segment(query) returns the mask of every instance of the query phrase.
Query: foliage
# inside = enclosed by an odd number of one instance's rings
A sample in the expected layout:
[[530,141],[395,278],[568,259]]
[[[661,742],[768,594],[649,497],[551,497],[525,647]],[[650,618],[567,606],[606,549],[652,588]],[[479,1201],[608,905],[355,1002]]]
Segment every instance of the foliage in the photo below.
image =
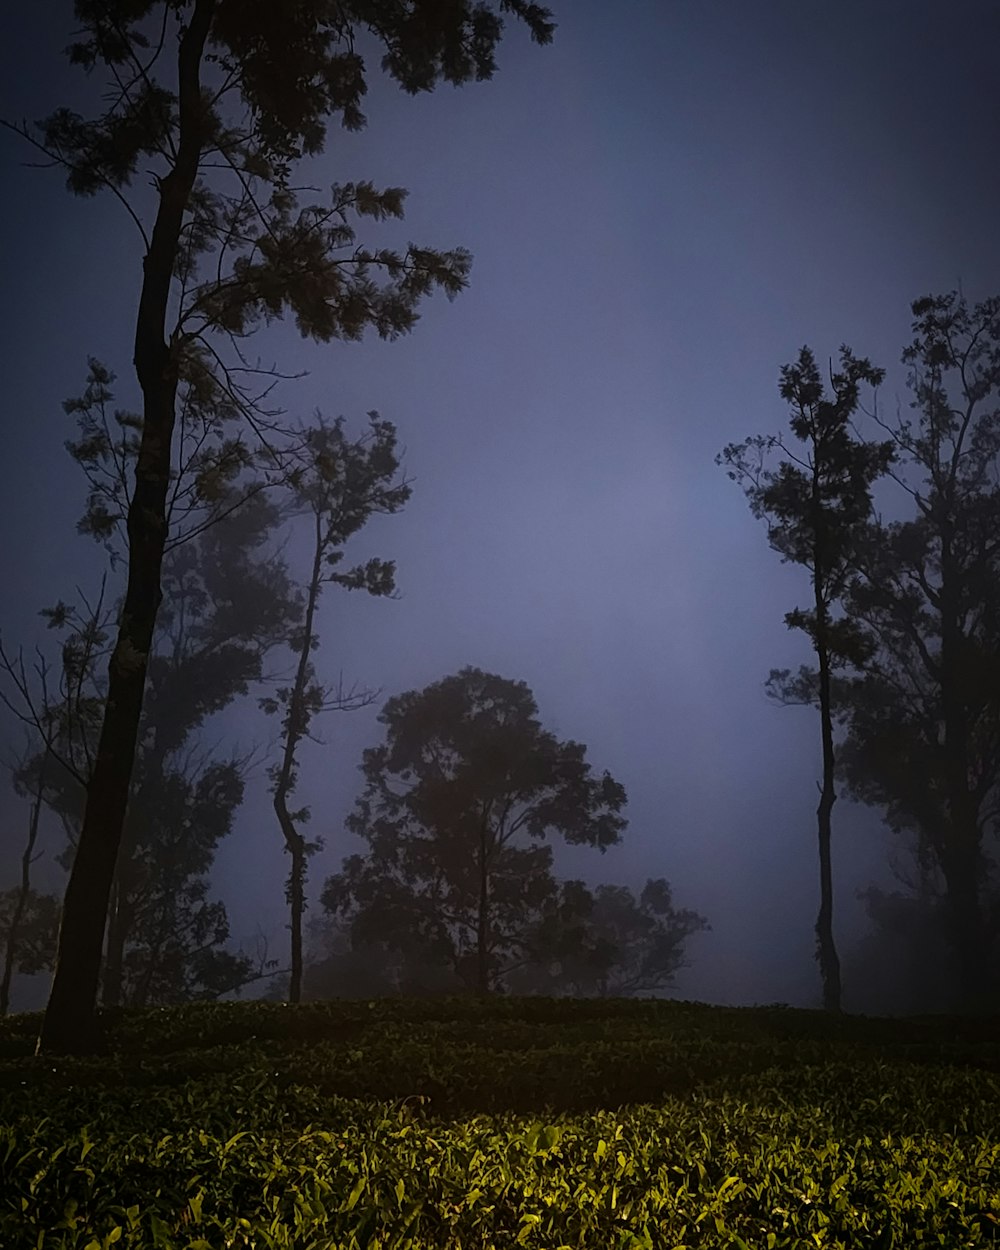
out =
[[328,918],[314,924],[309,957],[305,965],[303,997],[307,1000],[341,998],[401,996],[419,998],[461,994],[466,987],[440,952],[431,951],[417,941],[405,944],[372,938],[364,942],[352,935],[350,925]]
[[528,685],[469,668],[420,690],[390,698],[378,718],[386,727],[386,743],[365,751],[362,766],[367,785],[346,825],[370,844],[368,856],[348,856],[340,873],[327,880],[321,901],[331,915],[347,919],[359,941],[384,940],[395,946],[415,944],[435,962],[446,962],[470,988],[482,994],[494,989],[523,949],[528,922],[553,894],[552,847],[544,842],[556,833],[571,844],[595,846],[602,851],[619,841],[626,822],[620,813],[626,802],[624,788],[607,773],[593,778],[583,744],[560,740],[541,727]]
[[[786,625],[806,632],[814,647],[825,646],[835,666],[864,663],[867,639],[844,617],[820,622],[821,611],[830,612],[842,597],[857,561],[856,548],[870,520],[872,483],[886,473],[896,454],[892,441],[870,444],[855,439],[851,423],[860,403],[862,383],[878,387],[885,373],[844,346],[840,352],[840,370],[831,376],[832,395],[827,396],[813,351],[805,346],[794,364],[782,366],[780,392],[791,408],[790,428],[797,441],[790,448],[777,436],[757,436],[726,447],[717,460],[728,467],[728,475],[744,487],[754,516],[767,521],[769,543],[782,559],[810,570],[819,605],[786,613]],[[773,452],[784,456],[775,469],[767,467]]]
[[513,993],[569,994],[621,997],[662,992],[672,985],[676,972],[684,966],[684,944],[694,933],[709,928],[706,919],[693,911],[675,908],[669,883],[663,878],[648,880],[637,898],[629,887],[603,884],[592,891],[581,881],[563,881],[557,894],[543,905],[541,917],[530,931],[526,944],[530,961],[507,979]]
[[[20,918],[13,956],[15,971],[28,975],[51,970],[54,962],[61,901],[56,896],[31,888],[26,895],[26,904]],[[21,890],[15,887],[0,893],[0,935],[9,933]]]
[[[893,889],[871,886],[859,893],[871,927],[855,947],[847,977],[853,1010],[903,1013],[960,1011],[964,1006],[960,985],[954,974],[950,909],[943,875],[926,847],[916,855],[913,870],[904,870],[898,863],[893,867],[898,886]],[[1000,891],[994,874],[989,875],[982,892],[984,934],[987,946],[985,961],[995,985],[1000,978]]]
[[[878,1250],[925,1245],[985,1247],[1000,1244],[999,1086],[991,1067],[1000,1034],[951,1020],[899,1022],[839,1018],[786,1009],[730,1009],[666,1002],[465,999],[437,1003],[227,1004],[120,1014],[106,1021],[110,1052],[99,1060],[38,1064],[29,1057],[0,1060],[0,1237],[10,1250],[87,1250],[91,1245],[196,1250],[219,1245],[272,1247],[375,1246],[406,1248],[614,1246],[629,1250],[706,1246]],[[0,1029],[0,1046],[28,1048],[35,1021],[16,1018]]]
[[1000,491],[996,477],[1000,458],[1000,298],[971,307],[955,294],[923,298],[913,303],[913,341],[904,353],[916,417],[900,417],[891,429],[901,466],[899,481],[909,495],[910,518],[869,527],[846,606],[869,638],[872,658],[863,677],[842,682],[837,693],[846,736],[841,755],[844,776],[854,797],[880,807],[895,832],[916,835],[919,854],[930,856],[943,875],[949,914],[947,932],[954,955],[954,980],[969,1009],[982,1009],[999,1000],[1000,984],[990,962],[985,910],[991,856],[1000,827]]
[[[111,899],[103,998],[107,1005],[173,1002],[233,990],[251,973],[251,961],[220,949],[230,933],[224,904],[208,899],[208,877],[219,842],[230,834],[242,797],[246,759],[222,759],[197,744],[206,721],[242,696],[261,679],[266,656],[301,621],[302,605],[282,562],[267,550],[280,514],[275,504],[260,492],[167,553],[163,572],[164,600],[150,657],[139,747]],[[64,637],[60,700],[52,709],[59,733],[58,750],[69,766],[54,772],[45,799],[66,827],[69,842],[60,862],[72,865],[100,726],[92,710],[100,707],[106,694],[105,649],[112,613],[100,620],[62,602],[47,613],[50,625]]]

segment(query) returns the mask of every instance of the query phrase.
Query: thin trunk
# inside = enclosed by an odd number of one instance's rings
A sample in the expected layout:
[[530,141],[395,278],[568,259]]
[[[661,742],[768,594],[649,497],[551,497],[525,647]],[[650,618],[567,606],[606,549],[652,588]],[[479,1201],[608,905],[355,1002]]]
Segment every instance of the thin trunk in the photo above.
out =
[[197,0],[178,50],[179,138],[176,163],[159,184],[159,205],[145,262],[136,328],[134,362],[143,397],[143,426],[133,493],[128,513],[128,581],[116,644],[110,661],[107,697],[94,767],[88,789],[80,837],[65,896],[53,984],[38,1044],[39,1053],[81,1053],[97,1046],[96,1004],[109,899],[120,845],[136,748],[149,653],[161,595],[160,574],[167,533],[166,510],[178,378],[175,352],[166,340],[166,316],[183,218],[197,174],[203,140],[200,68],[216,0]]
[[476,991],[478,996],[485,997],[490,994],[489,961],[489,893],[488,864],[485,841],[485,833],[480,838],[480,871],[479,894],[477,916],[477,978]]
[[820,878],[820,904],[815,929],[817,944],[816,953],[821,975],[824,1009],[835,1013],[841,1011],[841,989],[840,966],[833,933],[833,886],[831,853],[833,808],[836,800],[834,747],[827,586],[830,572],[828,565],[827,521],[823,509],[820,475],[821,451],[817,444],[813,458],[813,503],[814,507],[813,584],[816,635],[815,642],[818,663],[823,777],[817,815],[817,823]]
[[823,756],[823,778],[820,801],[817,810],[821,896],[820,907],[816,923],[817,953],[822,978],[824,1009],[838,1013],[841,1009],[841,989],[840,966],[833,933],[833,889],[831,856],[832,812],[836,799],[834,783],[835,759],[833,732],[829,654],[825,644],[818,647],[820,690],[820,708]]
[[31,892],[30,873],[37,837],[46,779],[45,768],[48,758],[47,752],[41,765],[29,817],[28,836],[21,859],[21,877],[18,895],[11,921],[7,932],[2,979],[0,983],[0,1016],[6,1016],[9,1009],[10,992],[17,951],[17,943],[23,918]]
[[316,529],[313,566],[309,585],[301,648],[288,708],[284,749],[273,795],[273,805],[291,860],[291,866],[286,893],[290,909],[291,959],[289,1002],[300,1003],[303,972],[302,922],[305,905],[306,841],[296,828],[288,809],[287,799],[293,788],[297,745],[306,732],[308,715],[306,704],[306,693],[309,677],[309,661],[315,618],[321,587],[324,548],[321,517],[318,511],[315,515]]

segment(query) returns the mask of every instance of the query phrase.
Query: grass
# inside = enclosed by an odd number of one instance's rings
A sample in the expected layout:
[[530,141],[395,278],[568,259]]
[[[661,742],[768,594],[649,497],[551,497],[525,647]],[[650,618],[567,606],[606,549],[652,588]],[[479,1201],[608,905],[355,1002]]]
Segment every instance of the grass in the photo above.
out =
[[229,1003],[119,1013],[103,1019],[104,1054],[86,1059],[36,1059],[32,1053],[39,1017],[19,1016],[0,1023],[0,1245],[6,1250],[105,1250],[111,1246],[195,1250],[388,1250],[584,1247],[659,1250],[717,1246],[756,1250],[1000,1246],[1000,1021],[843,1019],[789,1008],[730,1009],[661,1001],[450,1000],[305,1004]]

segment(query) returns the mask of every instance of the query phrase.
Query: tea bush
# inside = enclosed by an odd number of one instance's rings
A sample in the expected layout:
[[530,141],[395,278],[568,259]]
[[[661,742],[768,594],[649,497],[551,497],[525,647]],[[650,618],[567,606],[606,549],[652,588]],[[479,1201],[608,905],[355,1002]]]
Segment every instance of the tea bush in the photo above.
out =
[[176,1250],[365,1250],[621,1248],[834,1248],[987,1247],[1000,1242],[1000,1029],[995,1021],[836,1019],[786,1008],[722,1009],[679,1002],[474,1001],[215,1004],[121,1013],[104,1018],[104,1053],[88,1059],[36,1059],[31,1052],[38,1017],[16,1017],[0,1024],[0,1246],[13,1250],[105,1250],[111,1246]]

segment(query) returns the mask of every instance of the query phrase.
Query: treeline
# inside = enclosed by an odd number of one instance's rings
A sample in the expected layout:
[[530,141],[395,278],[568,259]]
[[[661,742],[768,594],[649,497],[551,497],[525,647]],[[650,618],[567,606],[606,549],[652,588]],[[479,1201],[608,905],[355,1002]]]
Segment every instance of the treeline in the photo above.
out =
[[[491,77],[506,17],[544,45],[555,29],[548,10],[528,0],[382,5],[304,0],[289,10],[231,0],[79,0],[69,62],[103,78],[88,117],[61,107],[36,126],[13,126],[65,174],[72,194],[110,193],[142,240],[143,264],[135,274],[134,410],[116,404],[113,371],[93,360],[82,396],[66,404],[79,429],[68,447],[88,482],[80,530],[108,548],[109,572],[97,593],[44,611],[61,649],[56,661],[3,650],[4,697],[29,734],[12,777],[26,812],[19,875],[0,902],[4,956],[0,1007],[7,1010],[14,972],[55,968],[39,1049],[78,1052],[95,1043],[95,1006],[215,997],[281,974],[291,998],[353,984],[359,961],[391,991],[647,993],[668,985],[703,917],[675,905],[664,877],[640,891],[557,879],[554,840],[607,849],[623,836],[625,791],[609,774],[594,775],[583,747],[545,732],[530,692],[519,680],[468,669],[384,703],[385,741],[364,754],[364,786],[349,823],[369,849],[348,859],[320,892],[331,929],[327,951],[307,974],[305,924],[309,859],[322,843],[298,794],[303,749],[323,712],[370,705],[377,692],[329,680],[319,627],[321,596],[333,589],[392,597],[396,570],[389,559],[347,564],[346,548],[374,515],[400,512],[409,498],[393,424],[375,413],[356,437],[341,420],[294,421],[274,404],[287,379],[249,352],[252,335],[284,317],[316,344],[409,333],[431,293],[460,294],[472,262],[464,248],[385,247],[379,223],[403,218],[405,191],[357,180],[315,191],[308,162],[323,152],[328,123],[362,130],[370,48],[389,80],[411,94]],[[816,941],[826,1006],[838,1010],[842,994],[833,907],[834,806],[839,788],[878,808],[914,856],[914,891],[868,896],[872,919],[891,936],[921,935],[900,957],[925,968],[933,947],[948,1003],[975,1010],[997,1005],[996,783],[999,690],[997,593],[998,306],[945,295],[914,304],[910,412],[889,419],[872,407],[868,437],[859,432],[864,394],[883,372],[845,349],[826,382],[808,349],[782,373],[781,392],[791,408],[791,437],[751,439],[722,453],[780,554],[809,573],[811,596],[785,618],[813,644],[815,667],[771,674],[774,697],[817,707],[824,769],[817,823],[821,899]],[[210,872],[219,843],[234,831],[254,750],[206,746],[209,718],[251,698],[276,728],[277,748],[266,760],[277,834],[288,855],[289,952],[233,952],[224,905],[211,895]],[[32,880],[44,811],[60,824],[68,883],[61,901],[36,892]],[[903,520],[881,521],[871,502],[889,484],[898,490]],[[140,169],[153,194],[132,194]],[[288,561],[290,549],[309,551],[302,568]]]

